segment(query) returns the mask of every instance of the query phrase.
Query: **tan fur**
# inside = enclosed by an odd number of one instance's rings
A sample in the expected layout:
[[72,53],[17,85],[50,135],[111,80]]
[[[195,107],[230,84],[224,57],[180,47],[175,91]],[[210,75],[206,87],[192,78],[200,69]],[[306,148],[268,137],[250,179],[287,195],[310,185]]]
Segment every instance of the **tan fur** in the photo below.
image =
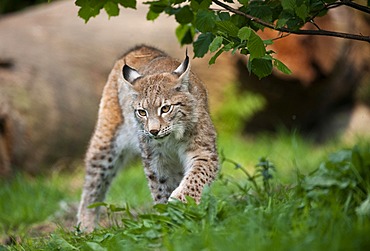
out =
[[99,208],[91,209],[86,208],[93,203],[103,201],[107,190],[118,169],[126,164],[136,154],[140,154],[143,160],[144,170],[148,180],[153,199],[157,203],[165,203],[170,199],[178,199],[185,201],[185,196],[191,196],[199,203],[203,188],[206,184],[210,184],[214,179],[218,170],[218,159],[216,147],[216,133],[210,118],[208,108],[207,92],[201,81],[189,70],[188,59],[181,63],[162,52],[153,48],[145,46],[140,46],[130,51],[117,61],[110,74],[102,96],[96,128],[86,155],[86,175],[83,193],[78,214],[78,221],[83,229],[91,231],[96,223]]

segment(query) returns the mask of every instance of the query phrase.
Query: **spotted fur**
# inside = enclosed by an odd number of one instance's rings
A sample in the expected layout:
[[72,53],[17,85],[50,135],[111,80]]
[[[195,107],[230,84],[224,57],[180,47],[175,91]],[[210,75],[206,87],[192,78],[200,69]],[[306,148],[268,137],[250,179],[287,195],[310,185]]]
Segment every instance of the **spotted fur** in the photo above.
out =
[[91,231],[94,227],[98,217],[98,208],[91,209],[87,207],[93,203],[103,201],[112,180],[120,167],[127,165],[131,158],[137,154],[141,155],[146,175],[154,202],[159,203],[165,203],[170,199],[177,199],[185,201],[185,196],[191,196],[199,203],[203,187],[213,181],[218,171],[218,159],[216,147],[216,133],[210,118],[206,90],[201,81],[191,72],[188,57],[181,63],[168,56],[163,52],[147,46],[140,46],[126,53],[115,65],[110,74],[102,95],[96,127],[86,154],[86,174],[82,197],[78,214],[78,221],[83,229]]

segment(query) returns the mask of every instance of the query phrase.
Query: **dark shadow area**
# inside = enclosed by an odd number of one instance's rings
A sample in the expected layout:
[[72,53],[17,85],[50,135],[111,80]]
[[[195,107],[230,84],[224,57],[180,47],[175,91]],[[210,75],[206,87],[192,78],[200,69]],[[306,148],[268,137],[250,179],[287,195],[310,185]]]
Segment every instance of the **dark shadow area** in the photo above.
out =
[[305,135],[313,136],[317,141],[323,141],[335,135],[348,124],[348,117],[343,118],[340,125],[335,125],[334,129],[328,131],[326,127],[329,126],[331,119],[338,113],[345,111],[351,112],[355,104],[356,92],[361,82],[362,76],[361,69],[357,69],[350,65],[339,63],[335,66],[335,70],[328,74],[323,73],[319,68],[313,64],[314,69],[316,69],[316,78],[312,84],[306,86],[298,79],[291,79],[282,78],[280,75],[274,74],[260,80],[254,75],[250,75],[246,68],[244,61],[239,60],[238,65],[239,80],[241,84],[240,88],[245,91],[261,94],[266,100],[266,104],[262,111],[258,112],[245,122],[244,132],[248,134],[252,134],[265,131],[274,132],[282,126],[290,130],[295,130],[297,129]]
[[42,3],[48,2],[48,0],[3,0],[1,1],[0,2],[0,18],[2,13],[3,14],[4,14],[13,12],[21,10],[29,6],[30,6]]

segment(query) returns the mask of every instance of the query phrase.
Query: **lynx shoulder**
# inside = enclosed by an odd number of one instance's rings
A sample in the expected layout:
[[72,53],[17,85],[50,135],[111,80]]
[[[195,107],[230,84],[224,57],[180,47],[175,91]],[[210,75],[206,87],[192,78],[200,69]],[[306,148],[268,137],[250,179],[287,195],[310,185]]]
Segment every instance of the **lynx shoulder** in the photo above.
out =
[[209,114],[207,96],[207,92],[201,81],[190,70],[189,58],[187,54],[184,61],[180,62],[170,57],[161,51],[147,46],[139,46],[129,51],[120,59],[116,63],[110,74],[102,95],[96,127],[86,154],[86,176],[78,214],[78,221],[83,229],[92,230],[98,218],[99,208],[89,209],[89,205],[103,200],[113,178],[121,167],[125,167],[135,155],[141,156],[152,197],[155,203],[165,203],[169,200],[174,199],[186,201],[185,196],[191,196],[199,203],[203,188],[214,180],[218,170],[218,158],[216,146],[216,133]]

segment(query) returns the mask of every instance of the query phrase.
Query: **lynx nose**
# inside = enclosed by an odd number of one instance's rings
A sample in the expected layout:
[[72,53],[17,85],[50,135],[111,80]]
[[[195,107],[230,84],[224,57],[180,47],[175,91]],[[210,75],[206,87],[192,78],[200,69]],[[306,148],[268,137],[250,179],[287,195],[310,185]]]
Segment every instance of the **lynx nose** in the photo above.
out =
[[151,131],[150,129],[150,133],[154,136],[157,136],[159,132],[160,131],[156,129],[152,129]]

